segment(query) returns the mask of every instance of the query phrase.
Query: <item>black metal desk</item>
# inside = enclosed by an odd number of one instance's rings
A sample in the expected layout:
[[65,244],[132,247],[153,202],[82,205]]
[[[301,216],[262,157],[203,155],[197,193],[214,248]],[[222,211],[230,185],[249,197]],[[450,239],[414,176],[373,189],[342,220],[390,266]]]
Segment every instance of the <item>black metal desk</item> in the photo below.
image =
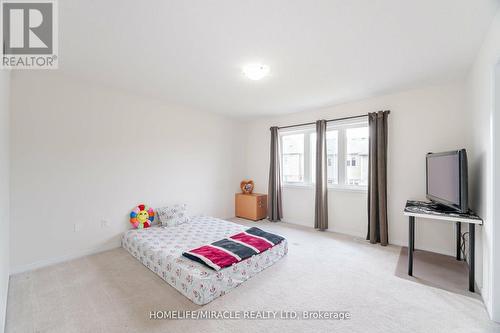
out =
[[408,275],[413,276],[413,253],[415,249],[415,217],[430,219],[441,220],[456,223],[456,259],[461,261],[461,249],[462,243],[461,223],[469,223],[469,258],[468,262],[469,270],[469,291],[474,292],[475,268],[475,224],[482,225],[483,222],[481,218],[471,211],[465,214],[452,211],[430,202],[408,200],[404,211],[404,215],[409,217],[409,233],[408,256]]

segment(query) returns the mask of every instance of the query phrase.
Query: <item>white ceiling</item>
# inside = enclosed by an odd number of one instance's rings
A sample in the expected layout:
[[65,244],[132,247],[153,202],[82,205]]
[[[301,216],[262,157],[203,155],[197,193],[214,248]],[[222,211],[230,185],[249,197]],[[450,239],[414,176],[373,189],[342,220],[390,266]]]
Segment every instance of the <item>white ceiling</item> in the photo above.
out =
[[[60,68],[63,73],[134,91],[178,105],[237,116],[271,115],[315,108],[425,84],[437,83],[462,77],[472,62],[497,8],[497,0],[295,0],[223,0],[219,1],[193,0],[156,0],[152,1],[110,0],[59,0]],[[242,64],[259,61],[271,66],[271,75],[260,82],[248,80],[241,73]]]

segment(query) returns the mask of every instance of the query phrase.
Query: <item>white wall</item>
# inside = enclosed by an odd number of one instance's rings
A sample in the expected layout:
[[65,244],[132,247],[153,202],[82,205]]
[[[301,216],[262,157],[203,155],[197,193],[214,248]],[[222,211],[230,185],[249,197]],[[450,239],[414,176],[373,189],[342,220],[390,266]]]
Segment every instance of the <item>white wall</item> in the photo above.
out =
[[[464,118],[464,83],[451,83],[446,85],[436,86],[373,98],[328,108],[257,120],[248,122],[246,177],[256,180],[256,190],[267,192],[269,153],[269,128],[275,125],[279,126],[361,114],[381,110],[391,109],[389,120],[388,191],[389,239],[391,244],[407,245],[408,223],[402,212],[407,199],[425,199],[425,153],[432,151],[443,151],[460,148],[468,148],[467,122]],[[345,192],[333,189],[329,193],[329,230],[365,237],[367,228],[366,192]],[[419,220],[417,224],[416,247],[451,255],[455,253],[455,240],[454,225],[446,222],[439,222]],[[283,195],[284,221],[311,226],[314,222],[314,189],[284,188]]]
[[[468,120],[472,126],[472,149],[469,158],[471,190],[471,202],[473,207],[484,218],[484,225],[477,237],[479,252],[476,257],[482,257],[483,265],[477,269],[483,272],[478,278],[478,283],[483,284],[482,295],[491,317],[496,321],[500,321],[500,229],[499,222],[493,220],[493,173],[498,174],[498,165],[494,171],[492,167],[493,147],[491,143],[493,138],[492,123],[492,116],[500,117],[494,114],[494,93],[495,67],[500,59],[500,10],[499,10],[470,71],[467,81],[467,104]],[[494,291],[496,296],[496,304],[493,304],[493,296]],[[496,253],[495,258],[492,253]]]
[[9,277],[9,219],[10,205],[9,201],[10,193],[10,177],[9,173],[10,167],[10,137],[9,139],[10,120],[9,103],[10,73],[4,70],[0,70],[0,332],[3,332],[5,325],[5,316]]
[[[123,232],[129,228],[128,214],[135,205],[144,202],[154,207],[179,202],[188,202],[191,214],[206,214],[222,217],[234,216],[234,194],[239,188],[241,161],[232,158],[239,155],[240,123],[222,116],[167,106],[161,102],[88,82],[79,82],[50,71],[15,72],[12,79],[12,128],[11,265],[13,272],[21,271],[92,252],[118,246]],[[101,219],[109,220],[109,227],[101,227]]]

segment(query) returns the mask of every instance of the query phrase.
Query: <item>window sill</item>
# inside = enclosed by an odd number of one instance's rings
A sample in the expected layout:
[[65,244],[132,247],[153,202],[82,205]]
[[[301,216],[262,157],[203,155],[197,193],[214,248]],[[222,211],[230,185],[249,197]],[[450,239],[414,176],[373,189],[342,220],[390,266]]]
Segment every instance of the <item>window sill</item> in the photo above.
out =
[[[358,186],[340,185],[337,185],[333,186],[328,186],[328,191],[352,192],[368,193],[367,192],[368,189],[367,186]],[[283,184],[282,186],[283,188],[298,189],[305,189],[312,190],[315,188],[314,184]]]
[[310,184],[299,184],[287,183],[282,185],[283,188],[303,189],[314,189],[314,185]]
[[328,189],[330,191],[335,191],[350,192],[354,192],[367,193],[368,189],[367,186],[359,186],[341,185],[338,185],[334,186],[329,186]]

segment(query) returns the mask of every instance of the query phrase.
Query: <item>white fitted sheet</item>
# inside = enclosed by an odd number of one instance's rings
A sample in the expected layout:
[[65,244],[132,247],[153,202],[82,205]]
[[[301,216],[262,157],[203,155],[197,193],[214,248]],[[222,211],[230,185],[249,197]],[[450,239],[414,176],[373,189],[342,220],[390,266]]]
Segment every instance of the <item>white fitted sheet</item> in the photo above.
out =
[[185,296],[197,304],[202,305],[210,302],[216,298],[223,295],[266,268],[272,265],[287,254],[288,248],[286,240],[268,250],[218,272],[182,256],[182,252],[207,244],[214,242],[247,229],[248,227],[216,218],[210,217],[192,217],[190,222],[170,227],[161,227],[155,226],[144,229],[136,229],[127,231],[122,238],[122,246],[138,260]]

